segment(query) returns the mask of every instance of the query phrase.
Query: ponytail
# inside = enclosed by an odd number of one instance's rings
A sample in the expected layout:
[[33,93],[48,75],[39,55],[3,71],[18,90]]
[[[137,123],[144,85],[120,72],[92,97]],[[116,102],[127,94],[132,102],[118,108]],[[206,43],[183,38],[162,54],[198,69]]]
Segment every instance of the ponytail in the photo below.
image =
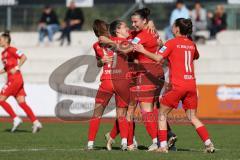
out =
[[146,19],[148,21],[149,20],[149,16],[151,12],[150,9],[146,8],[141,9],[137,10],[131,14],[133,15],[131,16],[136,16],[137,15],[141,17],[142,19]]
[[191,19],[179,18],[175,21],[175,26],[178,27],[179,27],[180,31],[180,33],[183,35],[187,35],[185,36],[191,37],[193,31],[193,27]]

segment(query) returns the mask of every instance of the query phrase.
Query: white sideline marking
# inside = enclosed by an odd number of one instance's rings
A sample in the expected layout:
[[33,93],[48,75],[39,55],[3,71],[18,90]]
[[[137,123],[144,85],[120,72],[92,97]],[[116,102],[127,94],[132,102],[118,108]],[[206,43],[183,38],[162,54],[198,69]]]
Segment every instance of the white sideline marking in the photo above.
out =
[[[24,149],[0,149],[0,152],[32,152],[47,151],[85,151],[85,149],[81,148],[64,149],[50,148],[31,148],[27,149],[28,148]],[[191,151],[196,152],[196,151],[199,152],[203,152],[203,149],[196,149],[190,148],[188,149],[191,153]],[[98,150],[94,150],[97,151],[107,151],[104,149],[96,149]],[[177,152],[182,152],[181,147],[180,150],[176,151]],[[214,149],[217,151],[223,150],[221,149]],[[239,151],[238,149],[237,151]]]
[[80,148],[70,149],[61,149],[47,148],[30,148],[28,149],[0,149],[0,152],[31,152],[46,151],[83,151],[85,150]]

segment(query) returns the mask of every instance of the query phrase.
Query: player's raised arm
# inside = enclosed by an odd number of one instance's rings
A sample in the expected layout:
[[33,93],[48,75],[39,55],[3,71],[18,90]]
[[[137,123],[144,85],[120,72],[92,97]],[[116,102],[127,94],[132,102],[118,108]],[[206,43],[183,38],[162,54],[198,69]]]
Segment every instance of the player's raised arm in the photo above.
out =
[[105,36],[100,36],[99,38],[99,42],[102,44],[108,45],[108,46],[112,47],[112,49],[120,52],[126,54],[132,52],[134,50],[134,46],[129,43],[127,44],[129,45],[122,44],[118,44],[107,37]]
[[94,49],[97,61],[97,66],[99,67],[103,67],[105,63],[111,63],[113,61],[113,57],[111,56],[106,55],[104,52],[105,52],[103,47],[102,49],[98,44],[95,44],[93,47]]
[[110,56],[107,55],[103,56],[104,57],[98,59],[97,61],[97,65],[98,67],[102,67],[104,64],[113,62],[113,56]]
[[139,52],[154,60],[158,62],[161,62],[163,60],[163,56],[161,55],[160,55],[153,53],[150,52],[145,49],[142,44],[138,44],[134,46],[135,50],[135,51]]

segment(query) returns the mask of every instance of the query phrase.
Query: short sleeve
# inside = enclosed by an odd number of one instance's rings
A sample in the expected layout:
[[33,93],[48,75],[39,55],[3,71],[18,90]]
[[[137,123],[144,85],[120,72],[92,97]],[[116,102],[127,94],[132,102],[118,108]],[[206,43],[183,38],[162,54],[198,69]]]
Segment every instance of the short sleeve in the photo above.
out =
[[97,59],[101,59],[104,55],[103,47],[102,49],[99,45],[100,44],[95,43],[97,44],[94,44],[93,46],[95,53]]
[[166,58],[171,54],[172,50],[172,47],[173,49],[171,42],[167,42],[166,44],[165,42],[165,45],[159,49],[158,54],[162,55],[164,57],[162,58]]
[[11,48],[11,52],[13,55],[15,57],[19,59],[24,55],[23,51],[19,50],[15,48]]
[[132,44],[141,44],[145,43],[146,39],[146,37],[145,39],[143,34],[141,34],[137,35],[134,39],[133,37]]

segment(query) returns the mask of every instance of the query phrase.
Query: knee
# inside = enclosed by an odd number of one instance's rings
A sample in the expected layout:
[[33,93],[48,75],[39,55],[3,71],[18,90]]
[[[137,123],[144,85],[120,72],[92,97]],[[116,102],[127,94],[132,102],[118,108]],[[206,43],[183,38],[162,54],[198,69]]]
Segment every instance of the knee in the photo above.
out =
[[94,117],[100,117],[98,118],[102,117],[102,112],[94,111],[93,116]]
[[25,102],[25,98],[23,97],[18,97],[16,98],[19,105],[20,104]]
[[122,109],[118,111],[117,112],[117,116],[118,118],[123,117],[127,116],[126,115],[126,110]]
[[188,116],[189,121],[193,124],[197,121],[198,121],[198,118],[194,115],[189,117]]
[[101,104],[96,104],[94,109],[93,116],[94,117],[101,117],[102,116],[105,109],[105,107]]
[[163,112],[159,112],[158,119],[160,121],[166,121],[167,119],[167,114]]
[[7,97],[5,96],[0,96],[0,102],[2,102],[6,101]]

